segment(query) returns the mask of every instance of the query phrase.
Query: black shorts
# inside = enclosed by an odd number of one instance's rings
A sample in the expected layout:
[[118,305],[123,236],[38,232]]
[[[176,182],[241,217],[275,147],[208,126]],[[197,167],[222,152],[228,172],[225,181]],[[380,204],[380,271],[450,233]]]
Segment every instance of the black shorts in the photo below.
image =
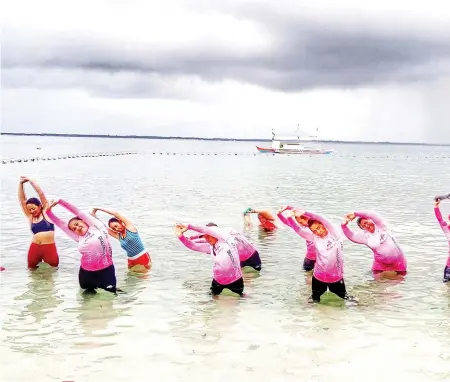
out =
[[315,264],[315,260],[308,259],[306,256],[304,259],[303,265],[303,269],[306,271],[310,271],[314,269]]
[[338,282],[332,283],[327,283],[317,280],[313,274],[312,281],[312,300],[315,301],[320,302],[320,298],[329,288],[329,291],[335,294],[343,299],[349,299],[348,295],[347,295],[345,283],[343,279],[339,280]]
[[450,282],[450,267],[446,266],[444,270],[444,276],[443,281],[444,283],[449,282]]
[[244,266],[249,266],[253,268],[258,271],[261,271],[262,266],[261,264],[261,260],[259,256],[259,254],[256,250],[256,252],[246,260],[241,262],[240,263],[241,268],[246,267]]
[[79,272],[79,282],[80,288],[90,291],[94,291],[98,288],[114,293],[116,293],[116,280],[115,269],[114,264],[104,269],[96,271],[88,271],[80,267]]
[[218,295],[222,292],[224,288],[226,288],[237,294],[241,296],[243,295],[244,285],[244,283],[243,278],[241,278],[228,285],[223,285],[218,283],[217,281],[213,279],[212,282],[210,290],[212,295]]

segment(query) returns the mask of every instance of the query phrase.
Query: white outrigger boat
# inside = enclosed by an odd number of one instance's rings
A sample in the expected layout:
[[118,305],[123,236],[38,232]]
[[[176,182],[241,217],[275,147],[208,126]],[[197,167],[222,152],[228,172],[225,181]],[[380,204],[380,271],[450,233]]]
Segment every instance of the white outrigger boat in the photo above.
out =
[[[264,147],[256,146],[256,147],[260,153],[287,154],[306,154],[310,155],[323,154],[330,154],[335,151],[331,149],[324,149],[318,146],[318,137],[314,136],[304,137],[296,136],[276,137],[274,132],[272,130],[272,142],[271,147]],[[311,142],[315,140],[316,142],[316,147],[310,146],[305,145],[305,142]]]

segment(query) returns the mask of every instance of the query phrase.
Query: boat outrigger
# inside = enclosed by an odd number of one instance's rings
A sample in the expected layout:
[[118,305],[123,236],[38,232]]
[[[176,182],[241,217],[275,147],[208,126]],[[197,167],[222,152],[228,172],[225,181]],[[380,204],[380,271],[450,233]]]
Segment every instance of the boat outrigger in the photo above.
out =
[[[307,154],[311,155],[322,154],[330,154],[335,151],[331,149],[324,149],[318,146],[318,137],[316,136],[302,137],[298,136],[276,137],[274,132],[272,130],[272,143],[271,147],[264,147],[256,146],[256,147],[260,153],[285,154]],[[304,145],[305,142],[311,142],[313,141],[316,140],[316,147]]]

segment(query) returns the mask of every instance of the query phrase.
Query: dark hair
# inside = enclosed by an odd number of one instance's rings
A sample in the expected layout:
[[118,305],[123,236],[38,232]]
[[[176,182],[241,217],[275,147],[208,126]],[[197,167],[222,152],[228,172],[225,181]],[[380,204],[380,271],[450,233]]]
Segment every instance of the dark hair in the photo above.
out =
[[356,223],[358,226],[358,227],[362,229],[361,224],[361,222],[362,218],[360,217],[358,217],[356,221]]
[[309,219],[307,225],[308,223],[308,226],[310,229],[312,225],[315,224],[323,224],[320,221],[312,219]]
[[38,198],[32,197],[33,198],[29,198],[26,202],[27,206],[29,204],[37,205],[36,206],[40,207],[42,206],[41,202]]
[[113,217],[109,219],[108,224],[109,226],[111,223],[118,222],[116,223],[121,223],[120,220],[114,217]]
[[217,225],[215,223],[211,222],[205,225],[208,227],[217,227]]
[[72,218],[68,221],[67,226],[69,227],[71,222],[77,220],[83,221],[80,217],[76,216]]

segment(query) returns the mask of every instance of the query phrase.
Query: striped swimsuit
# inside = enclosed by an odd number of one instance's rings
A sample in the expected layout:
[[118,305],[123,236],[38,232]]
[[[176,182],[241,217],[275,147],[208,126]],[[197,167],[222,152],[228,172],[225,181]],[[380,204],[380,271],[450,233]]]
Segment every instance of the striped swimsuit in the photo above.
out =
[[126,251],[128,259],[128,263],[129,267],[136,265],[148,265],[151,261],[150,257],[147,250],[146,250],[138,233],[139,232],[132,232],[127,229],[126,232],[126,236],[122,238],[122,235],[119,235],[119,241],[122,248]]

